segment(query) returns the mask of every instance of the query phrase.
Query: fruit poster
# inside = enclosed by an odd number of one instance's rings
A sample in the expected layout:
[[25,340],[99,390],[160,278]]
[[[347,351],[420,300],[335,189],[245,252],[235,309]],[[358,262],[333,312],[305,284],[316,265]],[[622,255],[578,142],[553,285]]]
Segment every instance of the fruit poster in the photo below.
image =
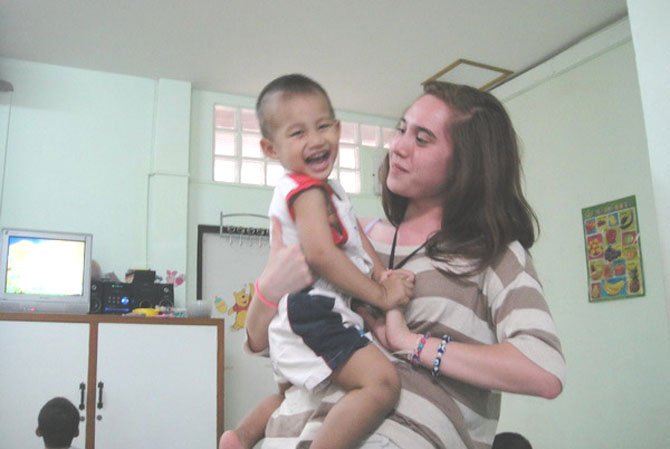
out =
[[589,302],[599,302],[607,300],[640,296],[644,295],[644,285],[639,230],[635,195],[625,198],[582,209],[588,276]]

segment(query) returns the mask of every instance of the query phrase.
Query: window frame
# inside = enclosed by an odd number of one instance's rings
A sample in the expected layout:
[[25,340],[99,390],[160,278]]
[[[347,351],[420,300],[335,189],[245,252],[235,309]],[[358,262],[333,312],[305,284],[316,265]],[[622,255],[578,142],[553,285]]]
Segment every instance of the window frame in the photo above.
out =
[[[212,108],[213,117],[212,124],[212,163],[211,178],[214,183],[247,187],[273,188],[275,184],[273,180],[284,172],[279,163],[268,159],[261,152],[259,156],[244,155],[244,136],[256,136],[260,139],[260,131],[258,127],[250,129],[243,127],[243,114],[253,113],[255,117],[255,109],[246,105],[220,101],[216,101]],[[372,194],[375,189],[369,186],[364,177],[369,175],[370,168],[366,166],[365,156],[367,151],[386,151],[392,135],[395,130],[395,124],[391,125],[388,119],[349,113],[337,114],[343,130],[347,128],[353,129],[353,137],[343,135],[339,142],[340,150],[330,178],[339,180],[349,195]],[[263,167],[262,182],[244,182],[243,175],[245,162]],[[219,133],[232,134],[233,151],[223,155],[217,148]],[[219,121],[217,112],[220,108],[234,113],[231,128],[218,126]],[[226,179],[218,174],[217,166],[226,162],[233,165],[234,174]],[[353,153],[346,160],[342,160],[343,150]],[[370,133],[374,134],[374,139],[365,138]],[[341,182],[348,177],[350,181]],[[371,159],[376,160],[380,157],[376,156]],[[269,170],[274,173],[269,176]]]

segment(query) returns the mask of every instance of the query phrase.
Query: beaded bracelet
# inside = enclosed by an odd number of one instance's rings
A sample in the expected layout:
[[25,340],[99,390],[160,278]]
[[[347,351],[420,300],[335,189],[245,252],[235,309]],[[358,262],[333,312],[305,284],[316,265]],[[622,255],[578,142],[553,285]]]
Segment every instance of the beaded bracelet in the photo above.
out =
[[272,302],[266,298],[264,296],[259,289],[258,280],[256,280],[254,284],[255,292],[255,297],[268,307],[274,309],[278,309],[278,305],[276,303]]
[[453,340],[449,335],[444,334],[441,339],[440,345],[437,350],[436,356],[434,360],[433,365],[431,372],[432,375],[435,379],[439,376],[441,360],[444,353],[446,349],[447,344]]
[[418,338],[416,347],[412,354],[410,355],[409,360],[412,364],[416,366],[420,364],[420,357],[421,353],[424,348],[428,338],[430,338],[430,333],[428,332]]

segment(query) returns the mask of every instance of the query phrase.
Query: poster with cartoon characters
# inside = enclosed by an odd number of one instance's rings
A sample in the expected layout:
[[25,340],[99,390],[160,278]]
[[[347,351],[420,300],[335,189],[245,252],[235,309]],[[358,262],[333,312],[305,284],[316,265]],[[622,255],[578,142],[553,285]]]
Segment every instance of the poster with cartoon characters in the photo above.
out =
[[645,292],[642,265],[642,260],[636,202],[635,195],[617,200],[582,209],[582,214],[588,275],[589,302],[599,302],[614,299],[643,296]]

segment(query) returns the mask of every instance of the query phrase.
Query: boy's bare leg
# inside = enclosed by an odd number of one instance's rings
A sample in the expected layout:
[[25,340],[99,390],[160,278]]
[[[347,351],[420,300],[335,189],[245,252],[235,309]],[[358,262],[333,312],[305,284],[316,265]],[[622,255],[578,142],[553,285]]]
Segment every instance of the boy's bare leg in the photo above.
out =
[[328,413],[310,448],[315,449],[348,449],[354,446],[375,430],[397,403],[400,391],[400,381],[394,366],[372,343],[354,352],[346,364],[333,373],[332,380],[347,391]]
[[223,433],[219,442],[219,449],[250,449],[264,437],[266,425],[271,415],[280,405],[284,398],[284,392],[291,384],[283,384],[279,386],[279,393],[264,398],[247,416],[246,415],[235,430],[229,430]]

